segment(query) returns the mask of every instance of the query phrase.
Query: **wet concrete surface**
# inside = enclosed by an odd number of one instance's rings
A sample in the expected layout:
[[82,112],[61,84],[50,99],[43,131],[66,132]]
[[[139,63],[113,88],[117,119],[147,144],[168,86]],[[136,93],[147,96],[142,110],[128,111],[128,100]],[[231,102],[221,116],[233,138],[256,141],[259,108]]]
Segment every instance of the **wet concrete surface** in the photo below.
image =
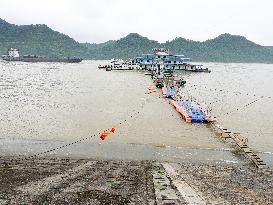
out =
[[207,204],[273,204],[273,174],[272,170],[259,170],[254,167],[248,166],[237,166],[223,165],[219,166],[215,165],[199,164],[189,164],[186,163],[182,164],[170,164],[177,173],[178,179],[181,179],[185,181],[196,191],[200,192],[203,198]]
[[21,163],[6,162],[0,169],[0,204],[91,204],[146,204],[153,203],[154,199],[153,184],[151,175],[152,165],[150,162],[142,161],[127,162],[121,161],[100,161],[82,160],[60,159],[38,159],[30,161],[25,161]]
[[[13,158],[4,158],[2,157],[0,161],[0,204],[101,204],[156,204],[159,199],[165,203],[176,200],[176,204],[191,204],[185,194],[189,190],[197,194],[203,204],[273,204],[273,174],[272,170],[259,170],[249,165],[244,165],[220,164],[216,165],[201,163],[170,163],[168,162],[160,163],[153,161],[135,161],[76,159],[55,158],[47,159],[46,158],[18,161]],[[154,181],[155,178],[160,179],[166,179],[167,182],[159,183]],[[178,187],[179,184],[184,186]]]

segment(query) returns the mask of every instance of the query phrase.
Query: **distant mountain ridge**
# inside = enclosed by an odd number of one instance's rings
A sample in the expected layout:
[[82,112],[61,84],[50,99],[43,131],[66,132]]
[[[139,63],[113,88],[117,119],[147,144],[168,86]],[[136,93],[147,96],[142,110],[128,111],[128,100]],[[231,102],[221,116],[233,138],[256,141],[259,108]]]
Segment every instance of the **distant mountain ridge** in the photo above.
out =
[[47,26],[43,24],[31,25],[23,25],[19,26],[12,24],[10,24],[0,18],[0,55],[6,53],[7,49],[12,47],[19,49],[21,54],[32,54],[48,56],[57,56],[61,57],[70,56],[81,56],[88,57],[88,55],[85,55],[87,51],[86,47],[77,42],[73,39],[68,36],[58,32],[51,29]]
[[179,37],[164,43],[160,43],[142,36],[136,33],[132,33],[118,40],[111,40],[104,43],[95,44],[85,43],[80,43],[76,41],[68,36],[53,30],[44,24],[32,25],[24,25],[20,26],[12,24],[0,19],[0,54],[4,54],[11,47],[18,48],[22,54],[32,54],[48,56],[58,56],[62,57],[67,56],[77,56],[86,59],[100,59],[123,58],[132,58],[140,55],[144,53],[149,53],[153,48],[160,47],[170,48],[171,51],[176,54],[182,54],[193,59],[195,61],[226,62],[238,62],[261,63],[273,63],[273,47],[269,46],[262,46],[248,40],[242,36],[227,34],[223,34],[213,39],[207,40],[202,42],[189,40]]

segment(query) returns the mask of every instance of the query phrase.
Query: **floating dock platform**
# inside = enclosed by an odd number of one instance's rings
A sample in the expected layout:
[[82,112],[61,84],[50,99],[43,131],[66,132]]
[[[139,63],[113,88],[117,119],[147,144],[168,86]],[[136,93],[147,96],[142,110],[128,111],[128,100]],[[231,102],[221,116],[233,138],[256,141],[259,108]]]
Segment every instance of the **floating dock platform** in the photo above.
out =
[[175,107],[176,111],[180,113],[183,118],[187,123],[194,122],[198,123],[211,122],[216,122],[216,118],[215,117],[211,117],[209,116],[203,111],[201,106],[188,100],[181,100],[177,101],[175,100],[171,100],[171,104]]
[[191,118],[186,111],[181,108],[178,104],[177,101],[173,100],[171,100],[171,104],[175,107],[176,111],[181,114],[182,118],[188,123],[191,123],[192,119]]

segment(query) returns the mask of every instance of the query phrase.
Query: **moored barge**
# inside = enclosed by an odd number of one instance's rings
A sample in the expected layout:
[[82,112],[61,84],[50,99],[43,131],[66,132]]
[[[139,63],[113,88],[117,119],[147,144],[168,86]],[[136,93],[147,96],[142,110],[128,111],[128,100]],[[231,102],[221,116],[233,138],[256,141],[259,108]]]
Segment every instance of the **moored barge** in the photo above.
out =
[[189,64],[188,62],[192,62],[191,58],[186,57],[183,55],[177,55],[171,54],[169,49],[165,48],[154,48],[152,54],[144,54],[140,57],[136,57],[135,60],[140,66],[141,70],[147,70],[159,72],[161,70],[185,71],[194,72],[210,72],[209,68],[204,68],[203,65],[199,65]]
[[7,50],[7,55],[3,55],[2,58],[3,60],[13,62],[11,61],[29,62],[54,62],[73,63],[78,63],[82,61],[82,59],[81,58],[73,57],[66,57],[62,58],[56,57],[49,57],[34,55],[26,55],[20,56],[19,51],[18,49],[11,48]]

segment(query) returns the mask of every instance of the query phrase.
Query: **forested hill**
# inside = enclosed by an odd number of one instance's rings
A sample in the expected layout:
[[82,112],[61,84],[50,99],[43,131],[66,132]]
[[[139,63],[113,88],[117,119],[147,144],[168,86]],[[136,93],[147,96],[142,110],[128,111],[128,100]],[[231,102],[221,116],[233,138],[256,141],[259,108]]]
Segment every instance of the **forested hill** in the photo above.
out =
[[132,33],[116,41],[111,40],[104,43],[97,44],[83,43],[78,42],[68,36],[53,30],[45,25],[24,25],[20,26],[12,24],[0,19],[0,54],[4,54],[11,47],[20,49],[21,54],[33,54],[49,56],[77,56],[86,59],[100,59],[123,58],[132,58],[151,51],[153,48],[160,47],[164,47],[169,48],[174,54],[182,54],[193,59],[195,61],[228,62],[248,62],[253,63],[257,62],[269,63],[273,63],[273,47],[265,47],[254,43],[241,36],[227,34],[223,34],[213,39],[202,42],[185,39],[180,37],[173,40],[162,43],[152,40],[135,33]]
[[273,55],[273,46],[266,46],[267,50],[268,48]]
[[10,24],[5,21],[0,19],[0,53],[1,55],[5,54],[8,48],[18,48],[21,54],[34,54],[48,56],[82,56],[86,58],[90,56],[87,55],[87,48],[83,45],[77,42],[73,39],[68,36],[58,32],[51,29],[47,26],[43,24],[33,25],[23,25],[19,26],[12,24]]

